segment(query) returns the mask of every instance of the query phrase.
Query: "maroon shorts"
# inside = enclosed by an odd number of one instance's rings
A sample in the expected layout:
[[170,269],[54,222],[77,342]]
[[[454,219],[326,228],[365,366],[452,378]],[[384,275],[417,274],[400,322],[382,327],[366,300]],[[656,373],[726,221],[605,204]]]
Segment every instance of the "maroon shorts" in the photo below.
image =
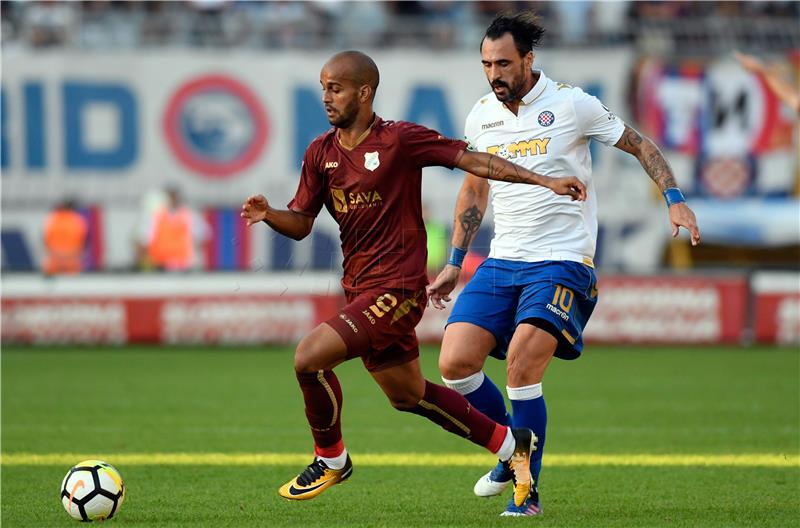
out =
[[427,296],[424,288],[415,291],[411,290],[376,288],[355,294],[347,293],[347,305],[335,316],[326,321],[344,340],[348,349],[348,358],[361,357],[368,371],[378,371],[409,362],[419,356],[418,342],[414,328],[419,323],[427,303]]

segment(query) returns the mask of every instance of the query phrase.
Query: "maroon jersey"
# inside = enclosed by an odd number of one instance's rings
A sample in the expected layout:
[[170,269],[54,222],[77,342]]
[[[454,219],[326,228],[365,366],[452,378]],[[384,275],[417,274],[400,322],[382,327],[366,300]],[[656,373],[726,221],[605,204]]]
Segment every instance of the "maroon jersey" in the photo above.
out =
[[346,291],[354,292],[378,286],[389,288],[414,289],[427,285],[426,270],[427,252],[425,226],[422,218],[421,185],[422,168],[428,166],[442,166],[453,168],[459,154],[467,148],[464,142],[446,138],[434,131],[414,123],[385,121],[376,116],[372,129],[364,141],[351,150],[340,145],[334,128],[318,137],[310,144],[305,153],[298,190],[288,207],[295,212],[316,217],[324,204],[339,225],[341,245],[344,257],[344,273],[342,284]]

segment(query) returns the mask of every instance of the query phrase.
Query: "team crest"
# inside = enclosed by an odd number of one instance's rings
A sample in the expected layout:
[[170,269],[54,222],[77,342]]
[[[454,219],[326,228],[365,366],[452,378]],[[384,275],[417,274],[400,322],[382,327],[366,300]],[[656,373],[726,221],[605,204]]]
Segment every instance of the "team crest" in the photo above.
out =
[[375,152],[369,152],[364,154],[365,159],[364,166],[367,170],[374,171],[380,166],[379,154],[376,150]]
[[539,114],[538,118],[538,122],[540,126],[547,127],[553,124],[555,118],[553,113],[550,111],[544,111]]

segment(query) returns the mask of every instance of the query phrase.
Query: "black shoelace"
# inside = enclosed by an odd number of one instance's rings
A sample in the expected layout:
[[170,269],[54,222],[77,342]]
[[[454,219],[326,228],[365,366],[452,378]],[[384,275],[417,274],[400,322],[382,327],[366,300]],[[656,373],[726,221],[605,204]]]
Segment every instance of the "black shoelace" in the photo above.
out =
[[314,482],[322,476],[323,476],[325,469],[328,469],[326,465],[322,461],[317,459],[313,462],[298,476],[297,481],[300,485],[307,486]]

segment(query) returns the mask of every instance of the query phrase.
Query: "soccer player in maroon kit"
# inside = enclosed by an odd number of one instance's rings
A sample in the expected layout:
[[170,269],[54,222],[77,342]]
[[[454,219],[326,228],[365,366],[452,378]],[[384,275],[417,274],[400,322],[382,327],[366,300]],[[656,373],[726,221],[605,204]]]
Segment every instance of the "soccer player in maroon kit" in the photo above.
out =
[[305,336],[296,347],[294,366],[305,403],[305,411],[314,440],[316,459],[299,475],[281,487],[278,494],[289,499],[310,499],[350,476],[353,466],[343,442],[341,431],[342,390],[332,368],[358,356],[396,409],[424,416],[448,430],[488,449],[502,460],[509,460],[515,474],[515,497],[521,505],[530,492],[529,458],[537,440],[529,429],[511,429],[494,422],[473,407],[456,391],[425,381],[420,369],[418,343],[414,330],[426,306],[426,238],[421,209],[421,169],[426,166],[458,167],[479,177],[546,186],[557,193],[585,199],[585,186],[576,178],[546,178],[492,155],[467,151],[465,142],[445,138],[436,132],[413,123],[385,121],[373,113],[372,105],[380,74],[373,60],[362,53],[348,50],[332,57],[321,71],[322,98],[332,129],[315,139],[305,152],[298,191],[286,210],[274,210],[263,195],[250,196],[243,205],[241,215],[250,225],[263,221],[277,232],[299,241],[310,233],[315,218],[324,205],[339,225],[344,261],[343,285],[348,303],[340,312]]

